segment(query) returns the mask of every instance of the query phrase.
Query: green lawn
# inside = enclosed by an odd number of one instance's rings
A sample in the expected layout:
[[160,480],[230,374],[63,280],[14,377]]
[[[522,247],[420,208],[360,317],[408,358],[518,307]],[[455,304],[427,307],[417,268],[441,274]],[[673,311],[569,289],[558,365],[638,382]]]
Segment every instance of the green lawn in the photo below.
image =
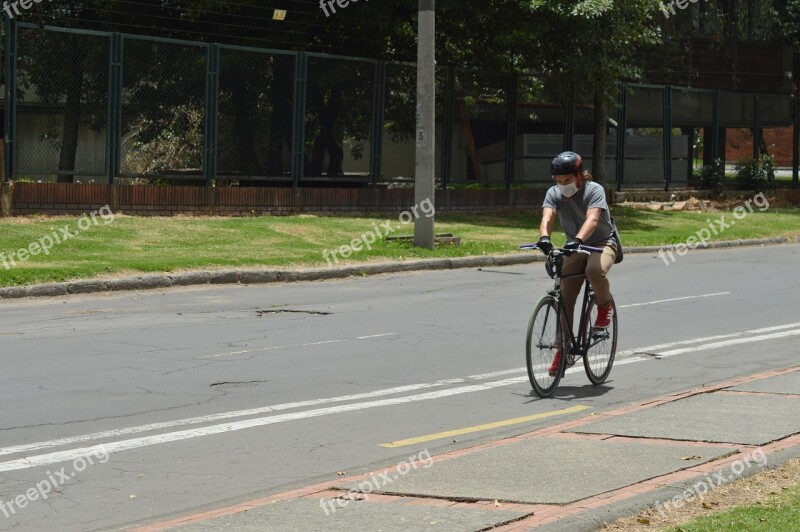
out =
[[773,498],[767,504],[740,507],[695,519],[678,527],[668,529],[673,531],[694,532],[739,532],[744,531],[773,532],[780,532],[800,530],[800,485],[794,487]]
[[[196,268],[326,266],[322,251],[339,248],[384,223],[389,218],[321,217],[305,215],[287,217],[230,218],[146,218],[117,216],[108,225],[98,218],[99,223],[77,236],[53,247],[47,255],[40,253],[12,266],[7,257],[19,248],[25,248],[66,224],[74,231],[78,228],[78,217],[33,217],[0,219],[0,252],[5,253],[7,268],[0,261],[0,286],[22,285],[104,275],[116,275],[140,272],[169,272]],[[444,246],[435,250],[416,249],[408,242],[389,242],[382,240],[339,263],[346,264],[368,261],[510,253],[518,253],[518,244],[538,239],[539,215],[518,213],[499,214],[454,214],[437,216],[436,233],[452,232],[463,240],[460,247]],[[613,211],[625,245],[656,245],[681,243],[724,213],[654,212],[615,207]],[[784,236],[800,236],[800,209],[773,209],[766,212],[754,212],[714,239],[730,239]],[[408,225],[391,234],[397,236],[413,234],[413,227]],[[555,243],[563,243],[563,237],[555,236]],[[391,226],[400,224],[395,217]]]

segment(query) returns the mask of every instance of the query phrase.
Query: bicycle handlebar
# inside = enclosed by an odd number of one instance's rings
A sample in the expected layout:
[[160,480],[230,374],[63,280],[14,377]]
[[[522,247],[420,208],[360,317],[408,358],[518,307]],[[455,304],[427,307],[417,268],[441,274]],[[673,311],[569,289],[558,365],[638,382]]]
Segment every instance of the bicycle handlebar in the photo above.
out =
[[[568,250],[561,248],[554,248],[554,251],[559,251],[563,253],[579,253],[584,254],[599,253],[603,253],[603,248],[600,248],[583,244],[576,250]],[[520,249],[540,249],[537,243],[528,243],[520,245]]]

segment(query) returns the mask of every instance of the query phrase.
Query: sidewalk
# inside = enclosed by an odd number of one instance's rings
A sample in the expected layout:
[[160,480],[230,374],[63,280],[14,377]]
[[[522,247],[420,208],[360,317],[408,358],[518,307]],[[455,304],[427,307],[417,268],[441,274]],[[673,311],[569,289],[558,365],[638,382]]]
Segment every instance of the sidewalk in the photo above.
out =
[[800,419],[796,415],[800,399],[800,366],[741,378],[654,399],[607,412],[602,412],[509,438],[406,463],[403,472],[398,465],[337,481],[331,481],[230,507],[141,527],[139,531],[167,530],[194,531],[236,530],[241,531],[298,531],[381,530],[386,532],[416,530],[593,531],[616,519],[655,505],[661,511],[728,481],[736,480],[800,455]]
[[[224,269],[209,271],[193,271],[169,274],[153,274],[107,279],[88,279],[65,282],[0,288],[0,300],[33,297],[59,297],[69,295],[119,291],[163,289],[182,286],[220,285],[225,284],[257,284],[304,281],[314,281],[390,273],[445,269],[509,266],[544,261],[543,256],[535,251],[516,254],[429,259],[394,262],[365,263],[339,267],[300,269]],[[775,238],[736,240],[706,243],[698,246],[698,250],[750,246],[755,246],[800,243],[800,238],[779,237]],[[647,246],[643,247],[624,247],[624,254],[654,254],[670,246]]]

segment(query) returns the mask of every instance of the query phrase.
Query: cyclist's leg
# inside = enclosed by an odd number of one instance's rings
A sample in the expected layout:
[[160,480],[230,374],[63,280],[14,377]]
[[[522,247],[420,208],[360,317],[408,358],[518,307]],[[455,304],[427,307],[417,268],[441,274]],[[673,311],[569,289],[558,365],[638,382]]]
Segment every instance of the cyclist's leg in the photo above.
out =
[[616,251],[613,245],[607,244],[603,249],[603,253],[593,253],[588,259],[588,264],[586,268],[586,275],[594,291],[598,306],[604,306],[611,302],[611,295],[610,286],[607,275],[613,265],[616,258]]
[[[563,301],[570,329],[572,326],[576,301],[585,280],[584,277],[579,276],[561,280],[562,301]],[[582,273],[586,267],[587,259],[586,255],[580,254],[575,254],[568,257],[564,257],[562,272],[562,276],[566,276],[574,274]]]

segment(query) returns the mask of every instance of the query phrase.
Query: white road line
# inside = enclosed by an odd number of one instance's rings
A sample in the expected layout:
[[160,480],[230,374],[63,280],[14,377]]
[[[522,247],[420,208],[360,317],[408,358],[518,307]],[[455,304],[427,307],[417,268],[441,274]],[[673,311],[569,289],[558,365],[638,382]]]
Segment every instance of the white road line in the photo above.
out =
[[351,395],[287,403],[250,409],[222,413],[110,430],[71,437],[67,437],[4,448],[0,448],[0,456],[28,452],[109,438],[113,438],[150,431],[197,424],[275,412],[292,409],[340,402],[360,400],[414,391],[427,388],[436,387],[488,379],[526,371],[525,367],[469,376],[461,378],[445,379],[427,383],[414,384]]
[[274,350],[314,346],[338,343],[355,340],[361,340],[378,338],[396,335],[396,333],[385,333],[376,335],[357,337],[353,339],[340,339],[290,345],[269,347],[252,349],[206,355],[197,357],[199,359],[210,359],[262,352],[266,352]]
[[713,297],[732,294],[730,292],[724,292],[720,293],[706,294],[701,295],[689,296],[684,297],[661,300],[643,303],[639,303],[624,305],[619,306],[618,308],[626,308],[659,304],[663,303],[679,301],[683,301],[693,299]]
[[618,352],[615,356],[623,356],[641,353],[650,353],[658,350],[665,349],[681,345],[693,344],[743,336],[747,335],[768,333],[781,330],[800,327],[800,322],[795,323],[769,327],[727,334],[701,338],[684,340],[668,343],[659,344],[626,351]]
[[765,335],[724,341],[668,351],[659,354],[658,357],[668,357],[691,352],[702,351],[735,345],[776,339],[800,335],[800,329]]
[[[71,460],[97,452],[115,452],[269,425],[283,422],[434,399],[467,393],[478,392],[520,383],[527,381],[527,375],[496,381],[447,389],[415,395],[368,402],[354,403],[319,409],[230,422],[185,430],[105,443],[100,445],[27,457],[0,463],[0,472],[24,469]],[[97,433],[11,447],[0,449],[0,455],[20,453],[166,428],[202,423],[327,403],[354,400],[470,381],[523,372],[524,367],[495,372],[410,385],[347,396],[298,402],[186,419],[106,431]],[[736,345],[800,335],[799,329],[752,337],[733,339],[663,352],[658,356],[666,357]],[[634,357],[617,361],[614,365],[624,365],[649,360],[649,357]],[[753,330],[747,332],[777,330],[798,325],[792,324]],[[570,368],[568,374],[582,371],[581,367]]]
[[383,334],[373,335],[368,336],[356,337],[357,340],[369,339],[376,338],[391,336],[395,335],[397,333],[387,333]]
[[370,409],[374,408],[429,400],[498,388],[527,381],[527,375],[503,380],[448,389],[410,396],[368,402],[349,404],[313,410],[245,420],[162,434],[112,442],[94,446],[27,457],[0,463],[0,472],[32,468],[72,460],[92,454],[119,452],[149,446],[231,432],[283,422]]

